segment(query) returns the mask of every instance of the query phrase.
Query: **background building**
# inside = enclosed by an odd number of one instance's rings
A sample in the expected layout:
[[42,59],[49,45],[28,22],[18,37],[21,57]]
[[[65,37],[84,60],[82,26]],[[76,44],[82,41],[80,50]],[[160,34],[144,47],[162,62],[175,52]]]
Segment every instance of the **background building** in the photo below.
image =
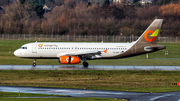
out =
[[132,0],[113,0],[113,3],[132,3]]

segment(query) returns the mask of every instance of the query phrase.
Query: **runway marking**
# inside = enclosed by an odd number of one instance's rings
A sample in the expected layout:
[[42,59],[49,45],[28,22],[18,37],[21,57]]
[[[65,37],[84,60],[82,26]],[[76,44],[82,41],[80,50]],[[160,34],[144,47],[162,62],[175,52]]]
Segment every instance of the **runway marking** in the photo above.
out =
[[175,94],[167,94],[165,95],[164,95],[152,98],[150,100],[154,101],[154,100],[164,97],[173,95]]

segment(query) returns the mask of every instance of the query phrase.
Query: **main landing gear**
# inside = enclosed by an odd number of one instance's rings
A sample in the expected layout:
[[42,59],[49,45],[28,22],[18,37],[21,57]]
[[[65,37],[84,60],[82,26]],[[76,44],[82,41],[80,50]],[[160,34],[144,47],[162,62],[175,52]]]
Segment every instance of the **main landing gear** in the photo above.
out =
[[86,63],[86,58],[81,59],[84,61],[83,64],[84,67],[87,68],[89,64],[88,63],[87,61]]
[[36,65],[36,59],[34,59],[33,67],[37,66]]
[[83,64],[83,66],[87,68],[89,64],[87,63],[89,62],[84,61]]

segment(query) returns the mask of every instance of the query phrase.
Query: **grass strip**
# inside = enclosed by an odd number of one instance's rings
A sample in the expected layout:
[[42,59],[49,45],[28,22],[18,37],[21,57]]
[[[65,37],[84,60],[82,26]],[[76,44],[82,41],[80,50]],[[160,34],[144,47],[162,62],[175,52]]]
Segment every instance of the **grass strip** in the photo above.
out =
[[14,92],[0,92],[0,97],[46,97],[44,96],[48,97],[52,97],[50,96],[55,97],[69,97],[71,96],[65,95],[60,95],[46,94],[40,94],[28,93]]

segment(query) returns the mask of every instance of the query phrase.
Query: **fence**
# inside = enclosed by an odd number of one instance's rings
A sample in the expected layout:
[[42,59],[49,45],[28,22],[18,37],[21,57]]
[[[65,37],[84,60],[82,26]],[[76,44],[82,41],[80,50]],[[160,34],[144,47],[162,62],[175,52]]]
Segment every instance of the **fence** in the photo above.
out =
[[[5,40],[24,40],[39,41],[39,39],[40,37],[40,41],[69,41],[78,42],[76,41],[83,42],[102,42],[100,41],[107,42],[131,42],[136,40],[140,37],[138,36],[127,36],[117,35],[109,36],[99,35],[101,36],[97,35],[83,35],[85,36],[79,35],[51,35],[45,34],[47,35],[41,34],[1,34],[0,37],[0,39]],[[178,37],[159,37],[158,39],[159,41],[157,42],[164,43],[174,43],[179,44],[180,42],[180,38]]]

